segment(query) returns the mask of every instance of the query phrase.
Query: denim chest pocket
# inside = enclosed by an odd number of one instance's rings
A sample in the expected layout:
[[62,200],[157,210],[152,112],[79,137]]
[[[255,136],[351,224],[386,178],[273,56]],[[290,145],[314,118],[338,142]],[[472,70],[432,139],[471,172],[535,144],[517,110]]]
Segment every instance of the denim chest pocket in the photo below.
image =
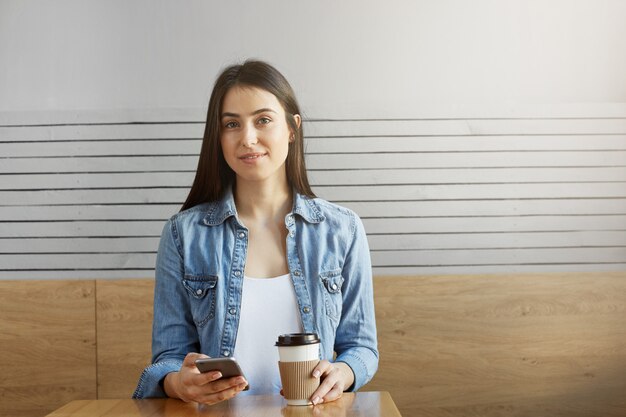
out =
[[342,294],[341,292],[344,279],[341,274],[341,270],[332,270],[334,271],[323,272],[319,275],[322,282],[326,313],[330,318],[338,321],[341,316],[342,308]]
[[193,275],[185,274],[184,278],[182,282],[189,295],[192,316],[195,324],[200,327],[204,326],[207,322],[215,316],[216,295],[217,289],[218,277],[213,275]]

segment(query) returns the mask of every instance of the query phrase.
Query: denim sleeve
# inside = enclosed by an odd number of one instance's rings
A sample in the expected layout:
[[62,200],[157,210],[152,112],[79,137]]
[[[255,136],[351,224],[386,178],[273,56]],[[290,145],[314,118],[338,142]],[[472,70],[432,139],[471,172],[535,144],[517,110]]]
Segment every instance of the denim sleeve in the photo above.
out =
[[369,248],[363,225],[360,219],[354,213],[353,222],[353,240],[347,254],[342,273],[344,284],[342,288],[343,303],[341,319],[337,329],[334,349],[337,353],[336,361],[344,362],[352,369],[355,378],[354,383],[348,390],[356,391],[372,379],[378,367],[378,355],[373,292],[372,272]]
[[132,398],[166,397],[166,395],[160,383],[167,374],[179,370],[187,353],[199,351],[199,343],[197,331],[192,319],[186,293],[182,283],[184,275],[184,262],[175,220],[171,219],[166,223],[161,236],[157,257],[155,274],[154,312],[152,332],[152,364],[144,369]]

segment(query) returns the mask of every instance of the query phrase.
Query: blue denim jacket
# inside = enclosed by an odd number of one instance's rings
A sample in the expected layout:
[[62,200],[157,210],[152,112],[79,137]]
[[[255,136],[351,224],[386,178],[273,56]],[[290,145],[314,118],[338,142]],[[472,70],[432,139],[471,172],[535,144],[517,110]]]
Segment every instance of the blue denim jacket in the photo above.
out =
[[[165,397],[160,381],[169,373],[179,370],[187,353],[198,352],[214,357],[229,357],[235,349],[247,248],[248,231],[238,219],[232,192],[228,191],[222,201],[202,204],[174,215],[165,225],[161,238],[157,257],[152,346],[152,364],[143,371],[133,398]],[[297,299],[303,331],[319,333],[321,340],[320,358],[332,361],[334,351],[337,361],[346,362],[354,372],[355,380],[350,390],[357,390],[372,378],[378,366],[378,352],[373,299],[372,272],[368,245],[362,222],[354,212],[321,199],[313,199],[294,193],[293,209],[284,220],[288,230],[287,245],[287,260]]]

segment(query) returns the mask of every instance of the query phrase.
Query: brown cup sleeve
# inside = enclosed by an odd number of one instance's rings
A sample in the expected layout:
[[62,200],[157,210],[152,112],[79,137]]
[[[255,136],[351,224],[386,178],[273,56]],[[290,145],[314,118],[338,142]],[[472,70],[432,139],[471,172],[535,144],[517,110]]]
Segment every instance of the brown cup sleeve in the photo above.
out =
[[278,362],[282,385],[283,385],[283,394],[286,399],[309,399],[320,383],[319,379],[312,376],[313,370],[320,360],[316,360],[293,362]]

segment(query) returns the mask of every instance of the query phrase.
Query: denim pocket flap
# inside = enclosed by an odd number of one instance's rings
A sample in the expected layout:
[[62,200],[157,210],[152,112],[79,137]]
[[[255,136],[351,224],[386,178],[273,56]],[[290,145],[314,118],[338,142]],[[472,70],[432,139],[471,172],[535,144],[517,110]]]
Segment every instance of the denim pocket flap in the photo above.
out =
[[334,271],[324,272],[320,276],[328,292],[332,294],[340,293],[342,285],[344,280],[339,269]]
[[188,290],[190,294],[196,298],[202,298],[211,290],[215,288],[217,284],[218,278],[217,276],[209,275],[187,275],[187,273],[184,277],[183,282],[184,287]]

